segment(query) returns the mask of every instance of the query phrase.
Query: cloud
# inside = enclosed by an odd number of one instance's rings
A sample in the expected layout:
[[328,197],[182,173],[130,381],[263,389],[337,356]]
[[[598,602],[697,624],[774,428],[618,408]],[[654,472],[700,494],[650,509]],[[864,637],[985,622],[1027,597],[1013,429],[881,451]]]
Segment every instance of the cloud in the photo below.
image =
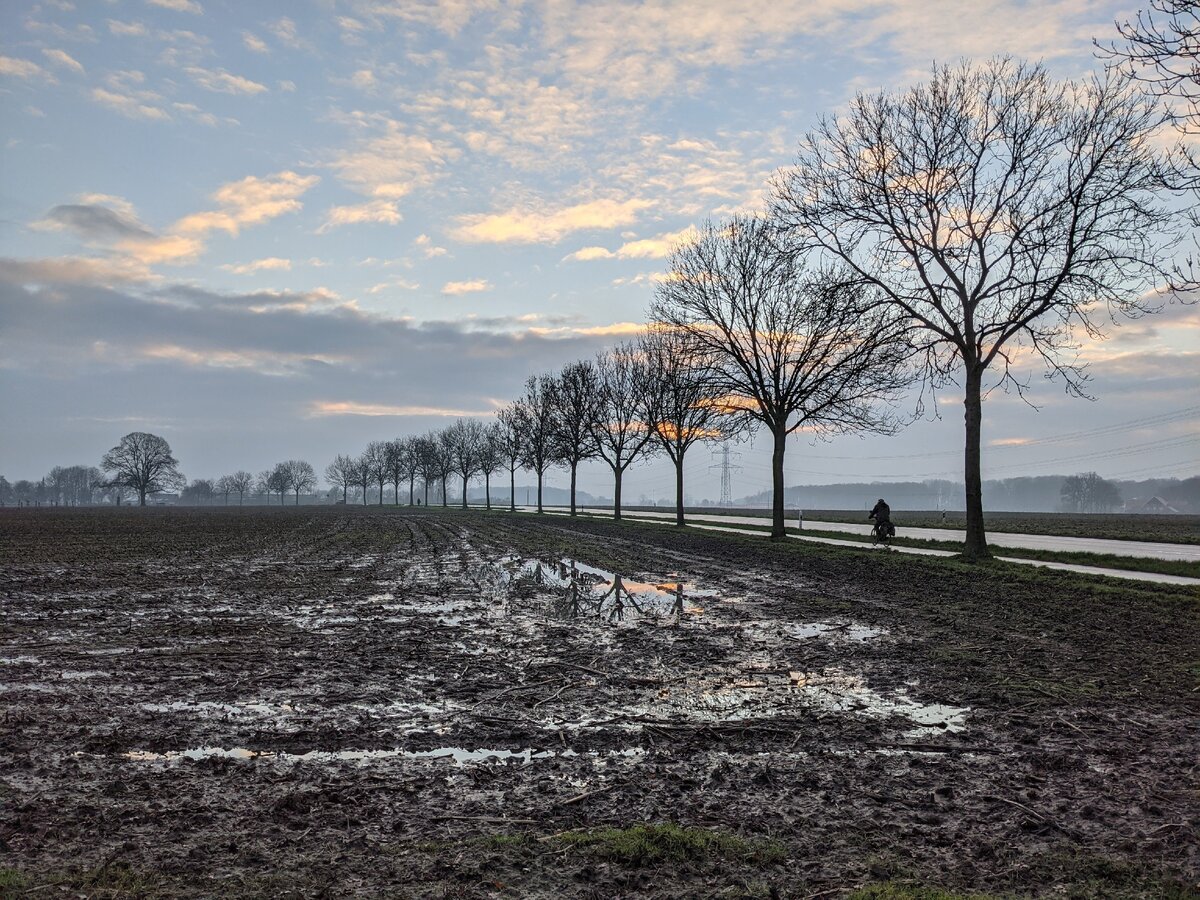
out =
[[454,281],[446,283],[441,290],[441,294],[455,296],[470,293],[483,292],[491,290],[492,286],[489,281],[482,279],[476,279],[464,281]]
[[[389,200],[399,200],[414,190],[431,184],[445,165],[460,155],[460,151],[449,143],[406,131],[398,122],[386,118],[382,123],[383,133],[359,142],[352,148],[339,152],[330,163],[343,182],[366,196]],[[351,118],[353,122],[371,124],[370,119]]]
[[242,36],[244,46],[248,49],[254,52],[266,54],[271,51],[264,41],[249,31],[245,31]]
[[27,80],[37,77],[48,79],[52,78],[47,71],[32,61],[0,55],[0,75],[12,76]]
[[413,240],[415,245],[427,259],[448,255],[448,249],[435,245],[430,237],[426,234],[422,234]]
[[235,236],[243,226],[257,224],[282,215],[302,209],[300,197],[320,181],[319,176],[303,176],[291,171],[283,171],[264,178],[252,176],[223,185],[212,195],[219,208],[215,210],[193,214],[185,217],[176,223],[173,230],[186,234],[202,235],[213,230],[222,230]]
[[402,290],[407,291],[419,289],[419,284],[403,278],[397,278],[384,282],[378,283],[367,289],[367,293],[374,295],[388,291],[395,290]]
[[316,401],[309,406],[306,415],[311,417],[350,416],[387,417],[445,417],[449,418],[464,417],[484,417],[494,414],[495,408],[476,410],[448,409],[443,407],[425,406],[409,406],[378,403],[362,403],[350,401]]
[[362,18],[374,20],[390,20],[436,28],[450,37],[456,37],[473,18],[500,8],[500,0],[367,0],[356,4]]
[[76,285],[109,287],[115,285],[138,283],[154,280],[154,276],[146,267],[127,260],[71,256],[18,259],[0,257],[0,284],[19,285]]
[[80,203],[60,205],[50,210],[44,218],[33,225],[36,230],[69,231],[90,246],[109,248],[124,257],[126,262],[147,266],[163,263],[181,263],[193,260],[203,250],[203,245],[195,239],[177,235],[156,235],[138,220],[130,204],[122,199],[103,195],[83,195]]
[[292,48],[297,49],[304,47],[304,42],[299,38],[295,22],[287,17],[281,17],[280,19],[268,26],[273,35],[283,44]]
[[290,271],[293,265],[289,259],[274,257],[269,257],[242,264],[227,264],[219,267],[223,270],[236,274],[246,275],[268,270],[275,271],[281,270]]
[[604,230],[626,226],[636,221],[638,213],[652,205],[649,200],[633,199],[622,201],[598,199],[556,209],[515,209],[504,213],[467,215],[459,218],[452,234],[461,241],[475,243],[555,243],[575,231]]
[[185,70],[195,83],[204,89],[214,92],[237,95],[252,95],[266,92],[270,90],[264,85],[241,76],[234,75],[222,69],[209,70],[193,66]]
[[67,68],[79,74],[85,74],[85,69],[81,64],[67,53],[60,49],[43,49],[42,52],[51,62],[63,68]]
[[125,22],[109,19],[107,22],[110,33],[117,36],[142,37],[149,35],[149,31],[146,25],[140,22]]
[[325,221],[317,232],[322,233],[343,225],[373,223],[395,225],[403,220],[395,201],[379,199],[360,204],[336,206],[328,210]]
[[170,120],[170,115],[164,109],[127,94],[118,93],[97,87],[92,90],[91,97],[98,103],[128,118],[152,120]]
[[145,0],[146,4],[178,12],[185,12],[196,15],[203,15],[203,9],[201,5],[193,0]]
[[622,244],[615,252],[599,246],[585,247],[568,255],[565,259],[583,261],[602,259],[656,259],[668,257],[675,248],[695,235],[695,228],[689,227],[679,231],[664,233],[652,238],[633,240]]

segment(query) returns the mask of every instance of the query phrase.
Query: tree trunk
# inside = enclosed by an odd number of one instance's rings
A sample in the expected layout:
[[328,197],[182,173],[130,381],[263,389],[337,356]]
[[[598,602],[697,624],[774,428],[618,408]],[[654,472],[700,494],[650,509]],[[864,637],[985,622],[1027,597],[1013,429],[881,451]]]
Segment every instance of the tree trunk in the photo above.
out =
[[385,482],[380,480],[379,485],[379,499],[378,504],[381,508],[384,504],[384,494]]
[[410,477],[409,482],[410,489],[409,494],[409,507],[413,506],[415,497],[414,493],[415,489],[415,475],[414,477]]
[[490,473],[485,473],[485,508],[490,511]]
[[139,488],[139,506],[146,506],[146,492],[144,488]]
[[621,520],[622,485],[623,469],[618,467],[614,467],[614,520]]
[[297,506],[298,508],[299,502],[299,495],[300,491],[298,489],[295,493],[295,506]]
[[990,557],[986,539],[982,500],[981,465],[981,392],[982,370],[968,363],[966,376],[965,407],[965,468],[964,473],[966,513],[966,527],[964,557],[969,560],[985,559]]
[[676,526],[685,526],[684,505],[684,473],[683,466],[684,458],[682,453],[678,453],[676,464]]
[[510,466],[510,511],[515,513],[515,465]]
[[576,494],[577,472],[578,461],[572,461],[570,467],[570,516],[576,517]]
[[462,507],[464,510],[468,508],[467,497],[467,492],[468,478],[464,476],[463,478],[462,501]]
[[442,508],[447,508],[448,504],[447,482],[447,478],[443,477],[441,480],[442,504]]
[[348,485],[343,484],[343,505],[345,505],[347,501],[348,489]]
[[772,477],[773,487],[771,540],[783,540],[786,534],[785,523],[784,498],[784,460],[787,433],[785,424],[778,424],[773,431],[774,439],[772,459]]
[[543,476],[544,472],[543,468],[538,470],[537,493],[537,511],[540,515],[543,511],[543,504],[542,500],[543,494]]
[[398,498],[399,482],[399,478],[393,483],[394,489],[394,505],[398,507],[399,503]]
[[429,501],[429,485],[428,481],[423,481],[424,495],[424,506],[428,509]]

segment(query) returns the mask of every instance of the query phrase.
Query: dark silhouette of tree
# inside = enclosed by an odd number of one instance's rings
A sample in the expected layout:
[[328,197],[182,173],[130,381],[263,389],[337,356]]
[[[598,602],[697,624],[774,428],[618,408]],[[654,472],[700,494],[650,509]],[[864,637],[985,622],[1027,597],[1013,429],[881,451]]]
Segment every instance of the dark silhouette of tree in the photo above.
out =
[[235,491],[231,482],[231,476],[221,476],[214,484],[213,487],[214,492],[223,495],[223,505],[228,505],[229,499],[229,495]]
[[326,480],[331,486],[342,489],[342,500],[344,504],[348,502],[348,488],[355,483],[355,462],[353,458],[340,454],[326,467],[324,474]]
[[672,254],[669,278],[658,286],[651,315],[660,326],[678,334],[708,366],[709,389],[722,405],[764,425],[772,436],[772,538],[784,538],[784,461],[787,437],[801,428],[814,435],[860,431],[889,432],[895,425],[885,406],[909,380],[899,318],[871,301],[864,291],[824,273],[806,271],[799,256],[778,251],[767,222],[758,218],[737,217],[725,225],[706,224],[694,241]]
[[214,483],[208,479],[194,479],[191,483],[184,487],[179,498],[182,503],[201,505],[208,505],[212,500],[215,490]]
[[399,486],[404,479],[407,471],[407,443],[402,439],[397,438],[387,442],[385,450],[385,467],[389,483],[393,484],[394,494],[394,505],[399,506]]
[[13,504],[16,499],[13,485],[4,476],[0,475],[0,506],[7,506]]
[[568,468],[570,475],[570,516],[576,516],[577,472],[579,462],[599,456],[596,431],[601,410],[601,397],[600,384],[595,365],[589,361],[578,361],[566,365],[554,380],[555,405],[551,423],[552,454],[556,462]]
[[501,432],[502,428],[498,422],[494,422],[484,427],[479,452],[479,471],[483,476],[485,487],[485,508],[490,510],[490,476],[504,466],[506,461]]
[[401,457],[404,467],[405,476],[409,486],[409,506],[415,505],[415,481],[420,470],[420,464],[418,438],[410,436],[402,439],[403,448]]
[[429,506],[429,486],[437,480],[439,471],[438,446],[436,435],[431,432],[424,436],[417,438],[414,445],[420,474],[423,485],[423,495],[425,508]]
[[386,442],[380,441],[371,441],[367,446],[361,458],[363,462],[369,469],[370,480],[378,485],[378,505],[382,506],[384,497],[384,487],[389,476],[388,459],[388,447]]
[[299,497],[301,493],[315,489],[318,482],[314,469],[310,463],[302,460],[289,460],[286,464],[288,472],[288,478],[290,489],[295,493],[295,505],[299,506]]
[[363,506],[368,506],[368,493],[375,474],[374,462],[366,452],[354,458],[351,475],[351,480],[355,487],[361,490]]
[[443,508],[448,507],[448,480],[455,470],[455,457],[456,441],[449,428],[436,432],[432,435],[434,448],[433,459],[441,491],[441,499]]
[[523,433],[523,466],[535,472],[537,477],[537,513],[543,513],[543,485],[545,472],[554,462],[553,423],[557,401],[554,378],[546,375],[529,377],[526,382],[524,394],[516,401],[518,420]]
[[654,452],[653,430],[650,424],[654,403],[651,393],[654,387],[647,366],[636,345],[625,343],[598,355],[595,365],[598,387],[598,408],[592,425],[597,455],[609,465],[614,477],[614,519],[621,519],[623,475],[631,463],[641,455]]
[[497,426],[496,439],[499,451],[510,473],[510,511],[515,511],[515,472],[521,465],[526,453],[524,436],[526,432],[523,416],[523,408],[519,402],[513,402],[500,409],[497,413]]
[[102,459],[101,467],[107,472],[113,473],[111,483],[129,488],[137,493],[140,506],[145,506],[147,494],[164,491],[182,486],[184,479],[167,441],[156,435],[143,432],[133,432],[123,437],[118,445],[109,450]]
[[1004,59],[934,68],[931,80],[897,94],[858,95],[844,116],[825,120],[802,140],[795,165],[777,180],[772,212],[795,252],[817,251],[843,265],[883,303],[909,319],[930,386],[958,383],[963,388],[965,423],[966,558],[988,557],[979,472],[984,381],[1025,392],[1019,361],[1040,358],[1050,376],[1061,376],[1068,392],[1083,396],[1084,370],[1076,363],[1074,335],[1080,331],[1098,339],[1104,315],[1139,315],[1156,308],[1155,288],[1170,283],[1177,269],[1172,256],[1186,232],[1186,215],[1167,201],[1162,160],[1153,138],[1164,117],[1153,101],[1115,77],[1055,83],[1041,67]]
[[261,470],[255,478],[255,489],[258,495],[264,498],[267,504],[270,505],[270,496],[273,491],[272,480],[273,470]]
[[462,479],[462,508],[467,509],[467,499],[469,480],[480,472],[480,457],[484,435],[484,428],[478,420],[458,418],[445,432],[449,452],[453,469]]
[[276,464],[273,468],[269,477],[269,489],[280,495],[280,505],[284,506],[286,494],[292,489],[292,471],[289,462],[285,461]]
[[651,329],[641,340],[640,352],[646,363],[647,375],[652,385],[649,421],[656,441],[673,462],[676,470],[676,525],[684,526],[684,463],[687,450],[700,441],[728,439],[743,427],[744,419],[726,405],[720,395],[717,380],[709,377],[713,364],[710,357],[683,333],[669,328]]
[[228,477],[231,490],[237,492],[239,499],[239,506],[243,505],[244,495],[253,488],[254,476],[250,473],[244,470],[240,470]]
[[1060,491],[1063,511],[1078,513],[1097,513],[1110,512],[1121,505],[1122,499],[1119,487],[1114,483],[1104,479],[1094,472],[1081,474],[1065,478]]
[[1200,134],[1200,3],[1195,0],[1151,0],[1148,9],[1139,10],[1134,20],[1116,23],[1122,42],[1096,43],[1102,55],[1126,75],[1139,82],[1151,93],[1165,101],[1166,111],[1172,122],[1182,133]]

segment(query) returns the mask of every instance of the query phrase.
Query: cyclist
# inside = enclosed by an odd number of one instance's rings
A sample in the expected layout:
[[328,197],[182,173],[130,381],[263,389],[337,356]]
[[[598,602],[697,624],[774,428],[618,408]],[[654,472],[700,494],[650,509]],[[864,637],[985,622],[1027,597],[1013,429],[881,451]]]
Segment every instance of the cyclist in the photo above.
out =
[[875,520],[874,532],[877,539],[885,541],[895,534],[895,529],[890,520],[890,507],[882,497],[878,501],[869,514],[868,518]]

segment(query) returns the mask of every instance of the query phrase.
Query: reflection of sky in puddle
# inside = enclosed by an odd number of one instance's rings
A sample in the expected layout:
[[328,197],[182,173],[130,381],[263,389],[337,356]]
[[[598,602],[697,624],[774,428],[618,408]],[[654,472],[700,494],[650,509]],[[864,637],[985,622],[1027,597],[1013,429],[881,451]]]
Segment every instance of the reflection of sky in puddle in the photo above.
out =
[[412,751],[399,749],[369,750],[310,751],[298,754],[283,752],[261,751],[244,748],[199,747],[180,751],[153,752],[149,751],[131,751],[123,754],[123,758],[137,762],[173,762],[181,759],[196,760],[211,758],[221,758],[237,760],[265,760],[292,763],[320,763],[353,762],[364,764],[374,761],[394,759],[409,760],[425,760],[448,759],[459,765],[517,760],[522,764],[529,764],[535,760],[559,758],[572,758],[585,755],[601,758],[632,758],[646,753],[641,747],[615,751],[589,751],[582,753],[572,750],[541,750],[530,748],[519,750],[480,748],[444,747],[426,751]]
[[787,678],[771,674],[757,674],[751,677],[728,679],[708,678],[683,687],[661,689],[659,700],[649,708],[654,714],[704,720],[744,720],[792,714],[804,709],[853,714],[873,718],[902,717],[915,727],[907,733],[912,736],[939,731],[962,732],[969,709],[940,704],[926,704],[915,700],[905,689],[884,694],[868,686],[865,678],[832,666],[818,672],[790,672]]

